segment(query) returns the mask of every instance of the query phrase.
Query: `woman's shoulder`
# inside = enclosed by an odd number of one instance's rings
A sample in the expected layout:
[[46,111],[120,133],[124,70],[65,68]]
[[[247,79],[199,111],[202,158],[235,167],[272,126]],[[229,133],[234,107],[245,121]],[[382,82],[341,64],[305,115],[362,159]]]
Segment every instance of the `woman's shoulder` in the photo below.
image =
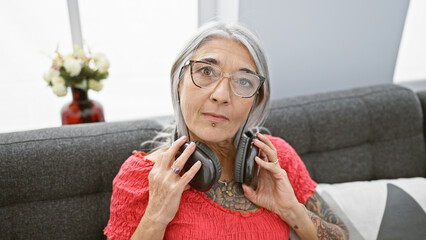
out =
[[114,177],[113,186],[115,188],[126,188],[130,186],[138,185],[138,187],[148,187],[147,181],[148,175],[152,168],[155,163],[147,158],[148,154],[144,152],[140,151],[133,151],[131,155],[127,159],[121,166],[119,171],[115,178]]
[[142,151],[136,151],[136,150],[132,152],[132,153],[123,164],[121,167],[119,174],[123,172],[126,172],[130,170],[139,170],[148,169],[153,166],[154,162],[147,158],[148,154]]
[[160,154],[165,151],[164,149],[160,149],[148,154],[142,151],[140,151],[134,150],[130,156],[128,158],[122,165],[120,170],[136,169],[140,170],[147,169],[151,169],[159,155]]
[[148,203],[149,197],[149,185],[148,176],[154,164],[154,162],[149,159],[149,155],[147,153],[140,151],[133,151],[132,153],[122,165],[118,173],[113,181],[113,190],[111,198],[110,213],[110,219],[107,228],[105,228],[104,233],[110,237],[129,233],[129,225],[134,230],[130,231],[133,232],[139,222],[144,211]]
[[159,155],[165,150],[160,149],[148,154],[142,151],[133,151],[132,153],[122,165],[114,181],[115,182],[122,182],[120,183],[126,182],[132,184],[135,182],[143,182],[144,179],[147,179],[148,175],[152,168],[155,162]]

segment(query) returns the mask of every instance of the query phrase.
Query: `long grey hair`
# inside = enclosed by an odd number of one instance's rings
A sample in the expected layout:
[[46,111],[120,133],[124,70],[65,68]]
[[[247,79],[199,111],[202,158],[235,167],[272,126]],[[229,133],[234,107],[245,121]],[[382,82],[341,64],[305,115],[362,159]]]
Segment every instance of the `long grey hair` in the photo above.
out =
[[[194,36],[187,44],[179,54],[172,67],[170,76],[171,78],[171,94],[175,120],[175,125],[169,126],[156,136],[150,143],[156,142],[161,144],[156,144],[156,149],[169,144],[171,140],[170,136],[174,133],[173,129],[176,128],[178,137],[187,135],[187,127],[182,114],[179,99],[178,86],[184,75],[184,65],[192,56],[197,49],[205,43],[216,37],[220,37],[224,38],[237,40],[247,48],[253,59],[257,69],[257,74],[265,77],[265,81],[259,90],[257,97],[250,114],[247,119],[247,124],[243,130],[244,123],[240,128],[235,136],[238,136],[243,131],[247,129],[252,129],[260,127],[263,123],[267,115],[266,112],[270,97],[270,87],[269,74],[266,57],[258,39],[251,31],[239,24],[235,23],[211,22],[202,26]],[[238,145],[239,138],[235,137],[234,142],[234,146]]]

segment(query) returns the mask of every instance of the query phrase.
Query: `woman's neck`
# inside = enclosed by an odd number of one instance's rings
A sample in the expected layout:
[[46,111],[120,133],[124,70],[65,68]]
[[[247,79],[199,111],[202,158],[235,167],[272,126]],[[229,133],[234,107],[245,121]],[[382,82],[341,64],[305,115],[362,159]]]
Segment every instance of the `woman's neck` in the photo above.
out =
[[217,156],[219,158],[222,170],[222,174],[219,180],[223,180],[230,181],[234,179],[234,166],[236,153],[236,149],[233,143],[233,139],[223,140],[225,141],[219,142],[206,142],[195,137],[191,136],[191,139],[200,141],[207,145]]
[[236,152],[236,149],[233,143],[233,141],[226,142],[220,143],[206,143],[209,148],[216,154],[220,161],[222,169],[222,174],[220,180],[224,180],[229,181],[234,179],[234,168]]

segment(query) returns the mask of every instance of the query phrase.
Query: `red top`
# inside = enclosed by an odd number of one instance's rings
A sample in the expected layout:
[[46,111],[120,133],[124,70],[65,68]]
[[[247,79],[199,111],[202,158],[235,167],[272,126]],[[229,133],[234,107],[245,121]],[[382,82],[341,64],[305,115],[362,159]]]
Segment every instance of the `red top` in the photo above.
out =
[[[263,208],[244,214],[238,211],[232,211],[221,206],[214,202],[204,193],[192,188],[183,192],[180,205],[174,219],[169,223],[165,232],[164,239],[281,239],[289,239],[289,227],[278,215]],[[154,163],[144,157],[148,154],[135,150],[122,166],[113,183],[113,191],[110,209],[110,218],[107,226],[104,230],[104,234],[111,240],[120,240],[129,239],[136,229],[144,213],[148,203],[149,195],[148,175]],[[280,166],[286,170],[298,201],[303,204],[315,190],[316,184],[310,177],[303,162],[292,147],[286,142],[280,138],[267,135],[277,150]]]

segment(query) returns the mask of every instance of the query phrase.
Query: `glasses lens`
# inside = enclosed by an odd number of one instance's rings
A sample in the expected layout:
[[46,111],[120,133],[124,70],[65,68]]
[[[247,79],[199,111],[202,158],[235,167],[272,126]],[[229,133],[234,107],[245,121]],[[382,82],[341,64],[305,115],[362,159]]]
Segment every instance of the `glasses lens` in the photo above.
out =
[[260,81],[259,77],[253,74],[244,72],[237,72],[232,76],[232,80],[231,82],[234,93],[239,96],[244,97],[249,97],[253,95],[257,90],[259,86],[261,81]]
[[192,74],[193,80],[195,84],[201,87],[206,87],[217,81],[221,76],[221,69],[216,66],[211,65],[207,63],[198,62],[194,62],[192,66]]

